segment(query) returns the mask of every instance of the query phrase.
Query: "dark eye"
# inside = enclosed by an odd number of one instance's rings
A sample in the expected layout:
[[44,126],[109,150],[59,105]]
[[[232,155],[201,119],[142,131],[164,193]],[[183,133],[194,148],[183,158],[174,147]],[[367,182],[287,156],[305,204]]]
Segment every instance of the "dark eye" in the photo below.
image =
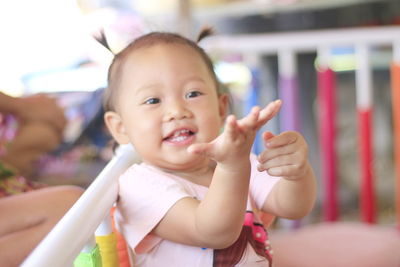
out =
[[156,98],[151,98],[147,99],[144,103],[145,104],[156,104],[160,103],[160,99]]
[[192,91],[186,94],[186,98],[190,98],[197,97],[201,95],[202,95],[202,93],[198,91]]

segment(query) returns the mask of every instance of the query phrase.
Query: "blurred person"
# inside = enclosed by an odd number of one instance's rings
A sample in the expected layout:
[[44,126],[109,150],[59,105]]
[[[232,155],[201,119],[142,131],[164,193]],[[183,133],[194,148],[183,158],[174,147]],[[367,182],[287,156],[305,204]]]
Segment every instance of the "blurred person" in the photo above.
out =
[[83,192],[81,188],[74,186],[58,186],[43,188],[45,185],[38,184],[27,178],[34,168],[34,164],[38,157],[56,148],[62,140],[66,120],[63,109],[58,105],[56,99],[42,94],[25,97],[12,97],[0,92],[0,149],[0,212],[1,216],[0,225],[0,261],[2,266],[18,266],[75,202]]
[[28,191],[40,186],[25,178],[30,176],[34,169],[36,160],[42,155],[55,149],[61,143],[65,126],[67,121],[64,115],[64,111],[57,103],[55,98],[40,94],[26,97],[12,97],[0,92],[0,172],[1,176],[0,183],[0,197],[17,193]]

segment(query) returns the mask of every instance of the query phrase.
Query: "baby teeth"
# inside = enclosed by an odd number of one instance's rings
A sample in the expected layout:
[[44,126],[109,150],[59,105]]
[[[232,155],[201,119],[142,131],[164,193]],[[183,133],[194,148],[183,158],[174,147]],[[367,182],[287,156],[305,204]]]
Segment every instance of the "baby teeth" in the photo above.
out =
[[173,138],[177,137],[182,134],[184,133],[188,133],[190,131],[188,130],[184,129],[182,130],[176,131],[173,136]]
[[182,141],[188,138],[185,136],[179,136],[177,137],[173,137],[171,140],[171,141],[178,142]]

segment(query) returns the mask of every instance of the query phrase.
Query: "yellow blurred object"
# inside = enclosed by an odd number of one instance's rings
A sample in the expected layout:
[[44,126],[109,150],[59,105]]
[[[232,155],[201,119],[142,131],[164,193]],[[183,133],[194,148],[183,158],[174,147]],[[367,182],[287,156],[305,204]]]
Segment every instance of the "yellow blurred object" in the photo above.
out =
[[102,266],[105,267],[117,267],[119,266],[119,262],[117,250],[117,238],[114,232],[110,234],[105,236],[96,236],[96,242],[98,245],[100,250],[100,254],[102,259]]
[[[177,9],[179,4],[179,0],[147,1],[149,0],[135,0],[133,3],[134,9],[141,13],[145,15],[154,15],[164,13],[168,13],[173,12]],[[229,3],[238,2],[245,2],[242,0],[187,0],[194,8],[199,7],[205,7],[216,6]]]
[[2,92],[10,96],[17,97],[19,97],[23,95],[24,94],[24,90],[23,86],[19,83],[15,81],[14,82],[16,83],[4,83],[3,80],[0,84],[0,92]]
[[145,15],[154,15],[162,13],[174,11],[177,9],[179,2],[178,0],[169,0],[157,1],[139,0],[135,0],[133,3],[134,9],[140,13],[144,14]]

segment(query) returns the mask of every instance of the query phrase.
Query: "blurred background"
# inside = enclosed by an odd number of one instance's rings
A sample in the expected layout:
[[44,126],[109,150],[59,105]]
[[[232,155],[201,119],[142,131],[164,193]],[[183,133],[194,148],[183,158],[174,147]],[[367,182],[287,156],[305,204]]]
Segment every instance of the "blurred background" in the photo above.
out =
[[[139,35],[152,31],[175,31],[194,39],[202,27],[209,26],[214,28],[216,36],[238,36],[319,30],[347,29],[359,27],[380,27],[400,24],[400,1],[396,0],[176,0],[14,0],[0,2],[0,91],[15,96],[43,93],[55,95],[64,107],[69,120],[62,145],[53,153],[42,157],[36,169],[35,179],[48,184],[74,184],[87,187],[111,157],[110,140],[102,122],[101,96],[102,88],[107,87],[106,76],[112,55],[93,39],[93,35],[104,29],[113,50],[118,51]],[[360,167],[358,149],[357,117],[355,80],[356,56],[352,47],[331,50],[331,67],[336,74],[337,84],[336,98],[337,172],[340,220],[359,220]],[[371,65],[373,77],[373,162],[378,224],[395,225],[395,186],[393,125],[390,82],[390,69],[393,53],[389,46],[375,47],[371,54]],[[279,97],[279,67],[277,55],[244,52],[226,53],[210,49],[210,53],[215,63],[216,71],[221,81],[229,87],[234,101],[234,112],[242,116],[251,104],[263,104]],[[297,125],[310,144],[310,158],[322,188],[321,154],[318,127],[316,51],[296,53],[295,66],[297,70],[299,93]],[[322,221],[323,192],[321,188],[317,207],[305,222]],[[266,127],[277,134],[282,130],[282,114]],[[260,150],[260,143],[255,145],[255,151]]]

